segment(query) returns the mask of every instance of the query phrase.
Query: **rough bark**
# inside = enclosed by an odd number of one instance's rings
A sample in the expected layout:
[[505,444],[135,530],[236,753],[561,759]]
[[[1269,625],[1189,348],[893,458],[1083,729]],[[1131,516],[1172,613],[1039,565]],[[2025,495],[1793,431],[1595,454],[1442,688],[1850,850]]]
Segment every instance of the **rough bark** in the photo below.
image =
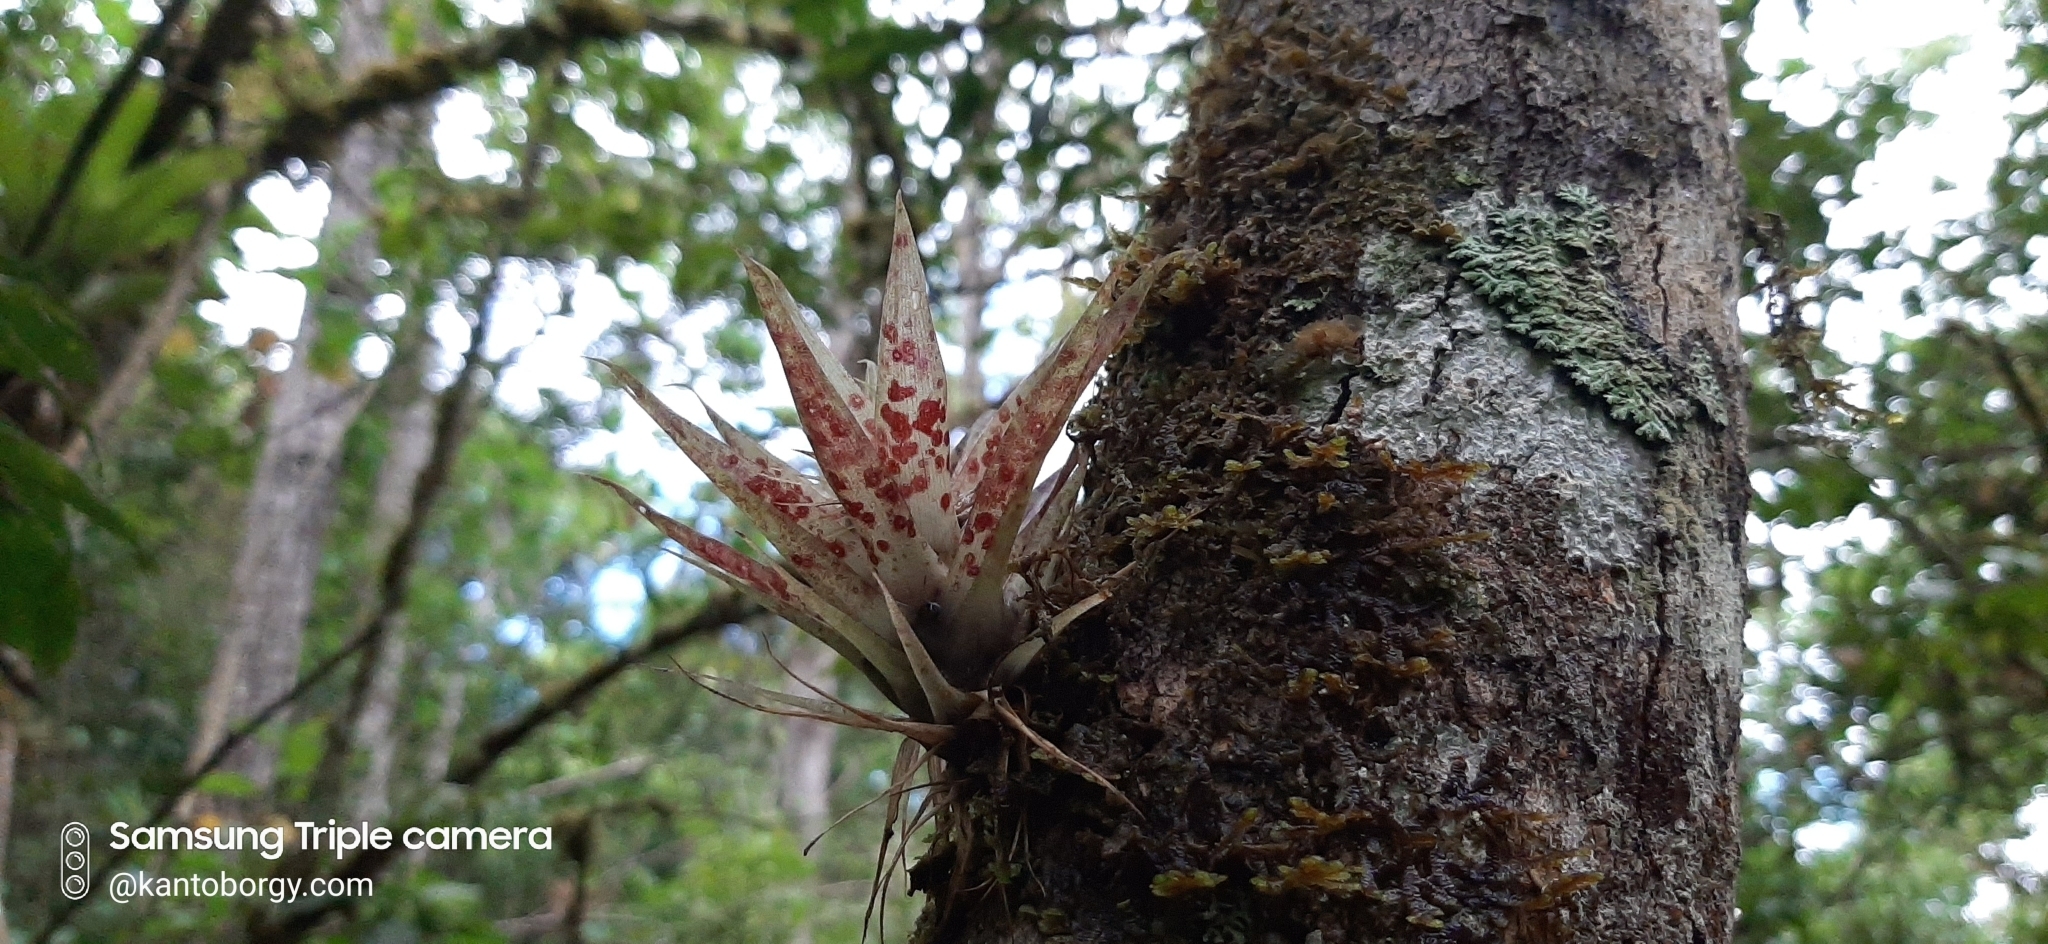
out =
[[[356,234],[343,245],[325,296],[310,298],[289,366],[266,422],[266,437],[246,513],[245,534],[234,573],[226,626],[204,701],[191,757],[195,764],[211,752],[229,728],[290,688],[297,677],[306,623],[333,506],[343,437],[367,400],[371,387],[358,381],[337,381],[322,374],[311,361],[319,331],[318,309],[327,304],[358,306],[368,303],[376,251],[374,231],[366,226],[377,206],[372,184],[381,171],[397,163],[403,144],[395,128],[365,123],[348,131],[327,175],[333,194],[325,227],[327,232]],[[390,55],[381,0],[362,0],[339,8],[336,60],[344,76],[357,75]],[[242,775],[266,789],[274,777],[275,747],[254,739],[236,750],[222,768]]]
[[1101,397],[1074,425],[1094,459],[1071,557],[1088,576],[1135,570],[1026,685],[1037,722],[1071,755],[1117,783],[1138,809],[1125,811],[1078,777],[1011,759],[961,758],[984,794],[951,813],[978,838],[968,851],[942,845],[916,872],[936,898],[921,928],[927,941],[1728,941],[1733,911],[1742,477],[1739,349],[1731,312],[1738,247],[1722,65],[1710,2],[1441,3],[1426,0],[1237,1],[1222,3],[1173,167],[1151,202],[1151,246],[1207,250],[1154,298],[1142,336],[1112,363]]

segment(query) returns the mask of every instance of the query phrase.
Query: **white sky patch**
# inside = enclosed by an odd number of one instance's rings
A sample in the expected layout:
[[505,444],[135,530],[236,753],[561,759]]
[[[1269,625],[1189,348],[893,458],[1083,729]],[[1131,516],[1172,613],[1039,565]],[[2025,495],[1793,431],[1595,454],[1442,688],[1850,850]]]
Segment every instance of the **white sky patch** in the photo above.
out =
[[223,299],[206,299],[197,305],[197,314],[217,326],[223,342],[230,345],[245,345],[254,329],[269,329],[286,340],[295,339],[306,303],[306,288],[297,280],[276,272],[251,272],[224,259],[215,261],[212,271],[223,292]]
[[653,142],[639,134],[624,128],[617,123],[611,110],[600,102],[587,98],[576,101],[571,110],[572,120],[603,150],[617,157],[646,159],[655,153]]
[[527,14],[527,4],[522,0],[465,0],[465,5],[474,16],[495,25],[504,26],[515,24],[525,19]]
[[[1802,29],[1791,0],[1767,0],[1756,9],[1756,29],[1746,51],[1749,64],[1765,76],[1775,75],[1786,60],[1803,60],[1812,70],[1780,83],[1765,79],[1745,91],[1769,95],[1774,108],[1811,127],[1832,118],[1837,89],[1851,87],[1861,76],[1896,70],[1913,50],[1945,37],[1960,37],[1968,48],[1916,79],[1909,96],[1911,107],[1937,116],[1931,126],[1905,128],[1856,173],[1853,183],[1859,198],[1831,210],[1828,242],[1839,249],[1859,245],[1878,233],[1896,236],[1917,252],[1927,252],[1940,222],[1969,217],[1991,207],[1987,178],[2008,143],[2011,103],[2006,93],[2020,77],[2007,65],[2017,39],[2001,27],[2001,5],[1989,3],[1927,3],[1920,0],[1816,0]],[[1827,312],[1826,343],[1853,363],[1871,364],[1881,355],[1883,333],[1920,337],[1935,327],[1936,317],[1907,318],[1898,293],[1921,280],[1917,268],[1859,275],[1853,282],[1867,298],[1835,302]],[[1744,327],[1758,322],[1751,313]]]
[[471,90],[459,88],[442,95],[435,105],[430,138],[440,169],[451,179],[458,180],[482,177],[498,183],[506,180],[515,163],[515,157],[507,151],[488,147],[483,140],[494,128],[495,123],[481,95]]
[[642,67],[652,74],[667,78],[673,78],[681,74],[681,64],[673,48],[666,39],[650,33],[643,36],[641,61]]
[[622,563],[600,569],[592,580],[590,595],[590,622],[602,639],[615,643],[623,642],[639,623],[646,601],[646,587],[640,576]]
[[1970,922],[1981,925],[1990,923],[2005,911],[2011,904],[2013,895],[2010,886],[1994,876],[1985,875],[1977,877],[1973,885],[1973,894],[1971,900],[1962,910],[1963,917]]

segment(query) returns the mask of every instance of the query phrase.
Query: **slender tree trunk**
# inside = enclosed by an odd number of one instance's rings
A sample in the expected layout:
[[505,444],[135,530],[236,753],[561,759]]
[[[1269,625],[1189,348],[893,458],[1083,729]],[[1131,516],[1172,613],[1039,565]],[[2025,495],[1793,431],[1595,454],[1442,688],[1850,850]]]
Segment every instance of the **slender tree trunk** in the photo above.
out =
[[457,662],[444,667],[440,695],[440,712],[435,726],[420,760],[422,788],[429,791],[437,790],[443,785],[450,769],[457,735],[465,712],[468,681],[467,670]]
[[[368,648],[346,707],[362,709],[353,717],[342,715],[334,723],[353,725],[350,739],[330,738],[329,745],[337,753],[323,757],[315,775],[315,789],[332,789],[347,774],[355,747],[362,750],[367,761],[336,810],[351,810],[355,819],[378,820],[389,812],[390,779],[396,758],[397,706],[407,655],[405,614],[401,611],[388,617],[382,639]],[[379,470],[363,544],[369,559],[385,563],[415,513],[414,493],[434,449],[436,400],[421,384],[425,370],[440,348],[424,335],[407,369],[385,377],[386,389],[402,397],[393,412],[386,457]],[[384,602],[382,581],[366,582],[357,606],[365,621],[375,619]],[[358,687],[362,692],[360,706],[353,696]]]
[[[334,501],[342,441],[368,397],[370,385],[327,378],[312,363],[319,332],[318,310],[331,303],[359,307],[372,297],[375,230],[367,226],[377,204],[372,184],[380,172],[398,163],[403,141],[397,129],[366,123],[345,136],[327,174],[333,195],[325,228],[329,233],[356,231],[334,262],[326,298],[311,298],[283,383],[266,423],[266,438],[246,514],[245,534],[233,577],[229,617],[202,708],[191,757],[195,764],[208,755],[230,727],[291,688],[298,672],[305,628]],[[356,0],[339,8],[336,58],[344,79],[390,57],[381,0]],[[267,789],[274,777],[275,747],[260,738],[243,745],[221,766]]]
[[968,426],[990,407],[981,359],[985,333],[983,319],[989,295],[1002,278],[1001,267],[988,267],[983,257],[987,247],[983,214],[987,211],[985,190],[976,178],[969,176],[960,185],[965,197],[965,209],[953,235],[953,252],[958,270],[958,288],[961,305],[958,339],[964,351],[963,365],[959,378],[953,418],[956,425]]
[[1202,249],[1198,263],[1155,295],[1143,335],[1113,363],[1099,402],[1076,423],[1095,459],[1072,556],[1087,574],[1133,573],[1027,685],[1035,717],[1070,754],[1118,784],[1136,811],[1039,762],[963,814],[978,844],[936,849],[917,874],[937,898],[922,927],[926,941],[1436,941],[1727,942],[1732,931],[1739,661],[1743,371],[1730,310],[1739,245],[1716,11],[1710,2],[1225,1],[1212,31],[1206,77],[1189,93],[1190,126],[1150,210],[1153,247]]
[[[831,816],[830,795],[833,762],[838,736],[837,725],[793,718],[784,721],[784,739],[775,758],[780,807],[795,828],[800,842],[809,843],[829,826]],[[816,691],[836,696],[838,683],[831,671],[839,656],[830,648],[807,636],[798,636],[798,642],[785,662],[793,676],[783,687],[793,693],[813,698]],[[790,939],[792,944],[810,944],[814,936],[809,920],[800,923]]]
[[[20,743],[20,727],[16,713],[21,710],[17,700],[10,692],[0,692],[0,863],[6,863],[11,830],[12,799],[16,780]],[[0,907],[0,939],[7,934],[4,917],[4,907]],[[5,883],[4,870],[0,870],[0,891],[4,891]]]
[[[799,719],[785,721],[785,737],[774,761],[780,787],[779,805],[790,818],[804,843],[821,833],[830,822],[829,792],[833,757],[838,731],[837,726]],[[829,647],[803,636],[786,661],[795,677],[782,686],[792,693],[815,698],[814,690],[835,696],[839,686],[831,671],[838,657]]]
[[356,819],[375,822],[385,819],[391,812],[390,793],[398,746],[397,712],[407,661],[408,646],[405,634],[405,618],[402,614],[394,618],[389,637],[379,652],[364,709],[357,722],[355,742],[363,749],[365,766],[350,790],[352,814]]

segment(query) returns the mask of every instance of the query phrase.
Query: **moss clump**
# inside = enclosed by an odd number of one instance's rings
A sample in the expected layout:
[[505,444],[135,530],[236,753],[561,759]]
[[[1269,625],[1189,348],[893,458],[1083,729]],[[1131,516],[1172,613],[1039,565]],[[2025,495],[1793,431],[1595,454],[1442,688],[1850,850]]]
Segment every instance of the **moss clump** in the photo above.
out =
[[1509,206],[1491,194],[1480,197],[1484,228],[1467,234],[1449,254],[1466,283],[1504,315],[1506,327],[1555,360],[1575,385],[1606,403],[1612,416],[1631,426],[1642,439],[1661,445],[1674,440],[1685,423],[1702,411],[1718,424],[1726,420],[1710,361],[1677,359],[1647,331],[1610,284],[1610,274],[1619,257],[1607,208],[1582,185],[1560,188],[1555,205],[1532,194]]

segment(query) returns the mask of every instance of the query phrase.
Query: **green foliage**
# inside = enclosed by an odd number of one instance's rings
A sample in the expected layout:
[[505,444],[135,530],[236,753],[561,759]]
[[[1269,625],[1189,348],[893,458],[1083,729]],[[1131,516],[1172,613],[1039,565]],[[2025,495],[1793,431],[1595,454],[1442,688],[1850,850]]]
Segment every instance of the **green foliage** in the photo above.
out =
[[18,648],[46,671],[62,664],[72,647],[81,607],[81,591],[72,570],[72,554],[63,509],[74,508],[96,524],[132,541],[133,533],[121,518],[92,494],[74,472],[15,428],[0,422],[0,642]]

